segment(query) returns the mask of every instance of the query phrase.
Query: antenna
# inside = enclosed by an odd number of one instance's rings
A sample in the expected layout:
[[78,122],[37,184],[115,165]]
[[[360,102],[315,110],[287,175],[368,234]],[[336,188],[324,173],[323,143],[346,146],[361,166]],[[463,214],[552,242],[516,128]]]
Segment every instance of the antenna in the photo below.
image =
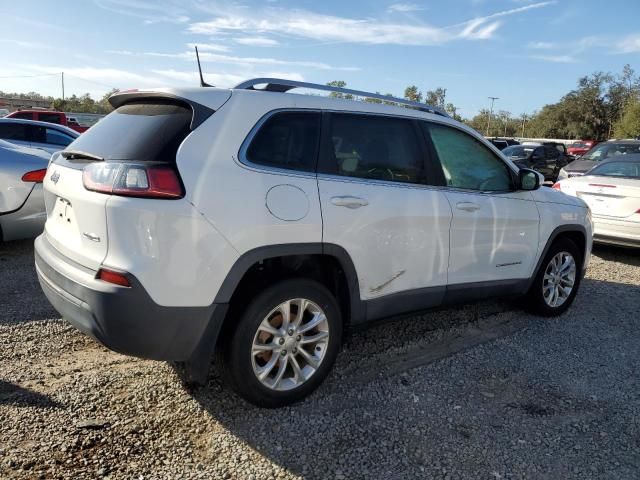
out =
[[209,84],[204,81],[200,62],[198,50],[197,46],[194,46],[196,55],[197,63],[199,72],[200,80],[200,86],[203,87],[212,87],[214,86]]

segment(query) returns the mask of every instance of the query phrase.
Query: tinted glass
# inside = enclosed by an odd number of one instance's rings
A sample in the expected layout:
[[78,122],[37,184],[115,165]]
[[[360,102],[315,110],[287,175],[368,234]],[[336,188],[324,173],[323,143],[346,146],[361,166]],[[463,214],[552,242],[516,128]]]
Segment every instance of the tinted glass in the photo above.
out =
[[638,143],[628,143],[618,144],[612,143],[600,144],[594,147],[581,158],[586,160],[599,161],[621,155],[640,153],[640,142]]
[[190,131],[192,112],[191,108],[184,104],[169,100],[151,99],[132,102],[121,106],[76,139],[73,143],[71,149],[91,153],[112,160],[159,161],[174,162],[178,148]]
[[280,168],[315,172],[320,128],[320,114],[316,112],[281,112],[273,115],[263,124],[251,142],[247,150],[246,157],[248,161],[257,164]]
[[506,165],[484,145],[472,136],[457,129],[435,124],[428,124],[424,122],[423,127],[430,136],[440,161],[447,185],[456,188],[483,191],[508,191],[512,189],[512,178]]
[[59,114],[47,113],[39,113],[38,116],[38,120],[44,122],[60,124],[61,122],[61,117]]
[[331,115],[331,123],[329,135],[331,142],[328,162],[329,172],[344,176],[412,183],[419,183],[424,181],[423,161],[417,136],[412,121],[391,117],[336,113]]
[[503,150],[503,152],[506,156],[510,157],[525,158],[529,158],[534,151],[534,147],[518,146],[511,146]]
[[74,139],[70,136],[64,133],[54,129],[46,128],[46,143],[48,144],[62,146],[64,147],[70,144]]
[[4,123],[0,122],[0,138],[6,140],[13,140],[28,141],[26,125],[17,123]]
[[640,161],[636,162],[617,162],[613,161],[596,167],[589,172],[588,175],[592,175],[614,177],[623,177],[627,178],[640,179]]
[[23,112],[19,113],[12,115],[12,118],[23,119],[29,119],[29,120],[33,119],[33,114],[30,112]]
[[552,146],[545,146],[544,149],[545,155],[547,159],[555,159],[559,156],[560,152],[559,151],[556,147]]

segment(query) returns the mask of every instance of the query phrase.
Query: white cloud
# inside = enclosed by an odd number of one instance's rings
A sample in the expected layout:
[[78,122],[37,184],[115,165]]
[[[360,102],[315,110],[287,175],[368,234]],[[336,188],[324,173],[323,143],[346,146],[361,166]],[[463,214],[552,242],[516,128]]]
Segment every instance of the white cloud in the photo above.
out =
[[570,55],[533,55],[529,58],[550,62],[557,63],[578,63],[578,59]]
[[[303,81],[304,77],[300,74],[296,72],[286,72],[268,71],[262,72],[248,71],[242,74],[238,73],[214,73],[202,72],[206,82],[221,87],[232,87],[244,81],[248,78],[253,77],[283,78],[291,80]],[[152,70],[153,73],[167,78],[180,84],[185,84],[194,86],[199,84],[199,76],[197,72],[193,71],[178,71],[171,69],[167,70]]]
[[527,46],[527,48],[541,50],[554,48],[554,44],[550,42],[539,41],[537,42],[530,42]]
[[[267,57],[241,57],[204,51],[199,54],[201,62],[212,62],[244,66],[261,65],[272,65],[291,66],[311,68],[323,70],[348,71],[358,71],[361,69],[352,66],[344,67],[338,67],[322,62],[290,60],[284,60]],[[138,52],[138,53],[126,51],[121,52],[117,51],[107,51],[110,53],[121,54],[129,56],[133,55],[138,56],[142,56],[166,58],[172,58],[195,61],[195,52],[189,51],[178,53],[154,52]]]
[[406,13],[424,10],[424,7],[416,4],[410,3],[397,3],[390,5],[386,10],[391,13]]
[[253,37],[243,37],[235,38],[234,41],[239,44],[244,45],[250,46],[265,47],[269,47],[278,45],[279,43],[277,40],[265,37],[259,36]]
[[633,34],[629,35],[617,43],[615,49],[617,53],[633,53],[640,52],[640,34]]
[[106,10],[123,15],[139,18],[143,20],[145,24],[151,24],[164,22],[169,23],[186,23],[191,19],[186,15],[187,11],[176,1],[167,0],[150,2],[146,0],[93,0],[96,5]]
[[218,52],[227,52],[230,50],[229,47],[223,45],[206,43],[188,43],[187,46],[192,50],[197,45],[199,52],[209,51]]
[[31,48],[46,49],[53,48],[49,45],[46,45],[42,43],[38,42],[29,41],[13,39],[4,38],[0,38],[0,43],[3,43],[25,48]]
[[437,45],[458,39],[466,39],[477,40],[491,38],[500,26],[498,18],[552,5],[555,1],[544,1],[494,13],[483,17],[478,17],[452,26],[442,27],[385,22],[377,19],[359,19],[320,14],[304,10],[288,10],[280,8],[270,8],[260,11],[238,8],[230,8],[226,11],[216,8],[216,17],[209,21],[191,23],[187,29],[191,33],[211,35],[222,35],[232,33],[243,33],[278,34],[311,39],[326,42],[342,42],[366,44],[431,45]]

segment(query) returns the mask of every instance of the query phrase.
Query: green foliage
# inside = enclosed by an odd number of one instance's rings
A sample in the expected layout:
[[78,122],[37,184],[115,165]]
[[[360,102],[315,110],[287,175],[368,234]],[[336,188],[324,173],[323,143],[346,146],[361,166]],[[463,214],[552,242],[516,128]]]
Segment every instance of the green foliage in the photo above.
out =
[[0,91],[0,97],[6,97],[24,99],[47,100],[51,102],[51,108],[60,111],[79,113],[107,114],[113,110],[108,101],[109,96],[119,91],[116,89],[112,89],[103,96],[100,100],[96,101],[87,93],[79,97],[75,95],[68,97],[63,100],[62,98],[46,97],[34,92],[30,92],[25,94],[13,93],[9,93]]
[[628,102],[624,109],[623,108],[622,116],[615,126],[615,138],[633,138],[640,137],[640,101],[637,97]]
[[[355,99],[354,98],[354,96],[350,94],[344,94],[340,92],[332,92],[328,95],[333,98],[341,98],[351,100]],[[335,81],[328,82],[327,85],[330,86],[341,88],[345,88],[347,84],[346,83],[345,81],[339,80],[333,80]]]
[[422,93],[419,91],[417,86],[413,85],[411,85],[406,88],[404,92],[404,98],[411,101],[417,102],[421,102],[422,98]]

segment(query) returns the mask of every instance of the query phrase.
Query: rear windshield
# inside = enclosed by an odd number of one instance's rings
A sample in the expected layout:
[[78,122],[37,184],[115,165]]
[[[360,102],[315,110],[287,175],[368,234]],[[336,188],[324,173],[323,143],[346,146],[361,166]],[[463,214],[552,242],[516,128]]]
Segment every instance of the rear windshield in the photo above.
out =
[[76,150],[97,155],[107,160],[122,160],[174,162],[178,148],[189,132],[193,112],[189,106],[180,102],[167,99],[149,99],[131,102],[119,107],[83,134],[69,146],[67,150]]
[[612,177],[620,177],[636,179],[640,179],[640,161],[636,162],[627,161],[623,162],[608,162],[593,169],[587,175],[592,175]]

